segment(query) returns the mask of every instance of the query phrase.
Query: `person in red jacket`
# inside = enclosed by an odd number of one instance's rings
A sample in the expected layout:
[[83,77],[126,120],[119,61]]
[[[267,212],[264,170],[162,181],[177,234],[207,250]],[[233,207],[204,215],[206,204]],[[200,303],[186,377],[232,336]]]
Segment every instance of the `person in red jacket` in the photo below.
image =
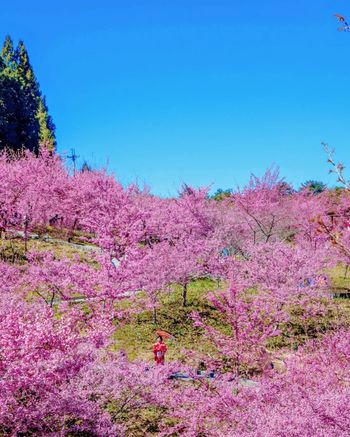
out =
[[167,347],[163,340],[162,336],[158,336],[157,339],[157,341],[153,346],[154,359],[157,365],[163,365],[164,363],[165,358],[165,354],[167,350]]

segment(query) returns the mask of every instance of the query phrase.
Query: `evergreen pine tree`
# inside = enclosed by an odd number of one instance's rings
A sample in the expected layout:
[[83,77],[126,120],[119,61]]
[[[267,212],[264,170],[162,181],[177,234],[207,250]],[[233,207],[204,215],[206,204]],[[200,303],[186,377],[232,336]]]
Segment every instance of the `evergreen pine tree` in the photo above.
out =
[[84,161],[84,162],[81,168],[81,172],[92,172],[92,168],[91,167],[87,162],[88,161]]
[[22,80],[27,91],[30,101],[36,106],[36,112],[35,116],[37,121],[39,124],[39,144],[45,144],[50,150],[54,150],[56,144],[55,135],[55,127],[51,117],[48,113],[45,97],[41,93],[39,85],[29,60],[29,56],[23,41],[19,41],[17,52],[18,62],[17,70],[20,80]]
[[24,136],[23,127],[21,122],[24,118],[23,113],[26,103],[25,94],[19,81],[16,75],[16,55],[11,38],[7,35],[1,53],[0,88],[0,149],[7,147],[11,149],[18,150],[24,147]]
[[10,36],[8,34],[5,39],[1,53],[1,57],[4,64],[7,69],[8,67],[8,69],[7,73],[14,72],[16,68],[15,50],[14,49],[13,42]]
[[54,151],[56,145],[55,130],[55,126],[53,122],[52,117],[49,115],[48,110],[46,103],[45,97],[41,95],[39,102],[38,110],[36,116],[38,120],[39,124],[39,140],[40,144],[44,144],[50,151]]
[[15,53],[16,59],[16,67],[15,72],[16,78],[19,82],[23,93],[24,105],[20,109],[18,113],[18,122],[20,127],[21,137],[21,143],[27,148],[37,153],[39,149],[39,122],[37,119],[37,113],[39,104],[40,94],[39,86],[34,75],[32,68],[29,61],[29,57],[26,49],[22,41],[20,41]]
[[14,50],[13,43],[9,35],[5,40],[1,55],[2,62],[0,68],[0,149],[6,147],[16,150],[26,148],[38,154],[40,143],[44,143],[49,149],[54,150],[56,144],[54,131],[55,127],[48,113],[48,109],[44,98],[41,93],[40,88],[29,59],[28,53],[23,41],[20,41],[16,50]]

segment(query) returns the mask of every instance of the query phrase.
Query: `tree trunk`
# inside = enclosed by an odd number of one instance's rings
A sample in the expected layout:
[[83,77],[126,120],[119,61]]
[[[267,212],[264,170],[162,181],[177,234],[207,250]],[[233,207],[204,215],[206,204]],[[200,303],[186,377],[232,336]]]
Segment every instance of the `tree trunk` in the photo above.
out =
[[186,307],[187,305],[187,282],[183,287],[183,307]]
[[24,228],[24,253],[26,254],[28,250],[28,228],[29,222],[28,217],[25,217]]
[[155,305],[153,308],[153,324],[156,325],[157,323],[157,310]]

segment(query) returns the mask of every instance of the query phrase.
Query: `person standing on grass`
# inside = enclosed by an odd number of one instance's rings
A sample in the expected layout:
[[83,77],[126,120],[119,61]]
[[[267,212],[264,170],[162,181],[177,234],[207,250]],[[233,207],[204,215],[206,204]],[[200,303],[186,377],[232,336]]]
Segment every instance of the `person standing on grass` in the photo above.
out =
[[167,346],[166,345],[163,341],[163,337],[158,335],[156,343],[153,346],[154,359],[157,365],[164,365],[165,358],[165,354],[167,350]]

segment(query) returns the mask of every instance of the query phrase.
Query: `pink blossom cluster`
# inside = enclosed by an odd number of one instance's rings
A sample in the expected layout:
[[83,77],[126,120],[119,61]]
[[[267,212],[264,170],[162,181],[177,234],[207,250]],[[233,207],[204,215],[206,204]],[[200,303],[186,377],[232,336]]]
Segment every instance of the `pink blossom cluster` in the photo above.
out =
[[[347,224],[350,218],[349,192],[328,190],[316,196],[306,190],[295,192],[279,177],[278,172],[270,170],[261,178],[252,176],[248,186],[219,201],[210,198],[207,190],[184,186],[176,198],[160,198],[134,185],[124,187],[105,171],[77,172],[71,175],[62,159],[43,150],[39,158],[28,153],[17,160],[0,154],[0,210],[1,254],[15,238],[26,248],[21,262],[11,262],[4,256],[0,265],[0,435],[79,435],[126,436],[143,410],[152,409],[158,413],[155,432],[160,435],[209,436],[344,437],[350,435],[350,424],[346,409],[350,395],[350,332],[345,323],[335,318],[327,327],[315,322],[336,311],[337,307],[330,291],[329,269],[350,263],[350,235]],[[214,376],[203,377],[185,363],[174,362],[155,367],[148,361],[130,362],[122,352],[112,352],[113,333],[135,309],[127,306],[122,311],[118,302],[142,294],[145,306],[137,310],[153,309],[156,323],[156,309],[163,293],[172,293],[174,283],[182,288],[181,306],[189,306],[188,286],[198,278],[209,278],[221,285],[220,290],[208,294],[208,303],[223,321],[224,330],[212,325],[201,312],[192,312],[192,322],[199,335],[207,337],[216,352],[210,357],[191,351]],[[32,250],[27,243],[33,234],[42,235],[51,231],[71,240],[74,236],[94,247],[87,258],[80,255],[64,256],[49,250]],[[294,342],[296,313],[299,317],[298,329],[303,330],[303,344]],[[187,383],[170,377],[180,371],[188,374]],[[283,339],[284,349],[273,349],[275,338]],[[273,364],[280,354],[282,369]]]

